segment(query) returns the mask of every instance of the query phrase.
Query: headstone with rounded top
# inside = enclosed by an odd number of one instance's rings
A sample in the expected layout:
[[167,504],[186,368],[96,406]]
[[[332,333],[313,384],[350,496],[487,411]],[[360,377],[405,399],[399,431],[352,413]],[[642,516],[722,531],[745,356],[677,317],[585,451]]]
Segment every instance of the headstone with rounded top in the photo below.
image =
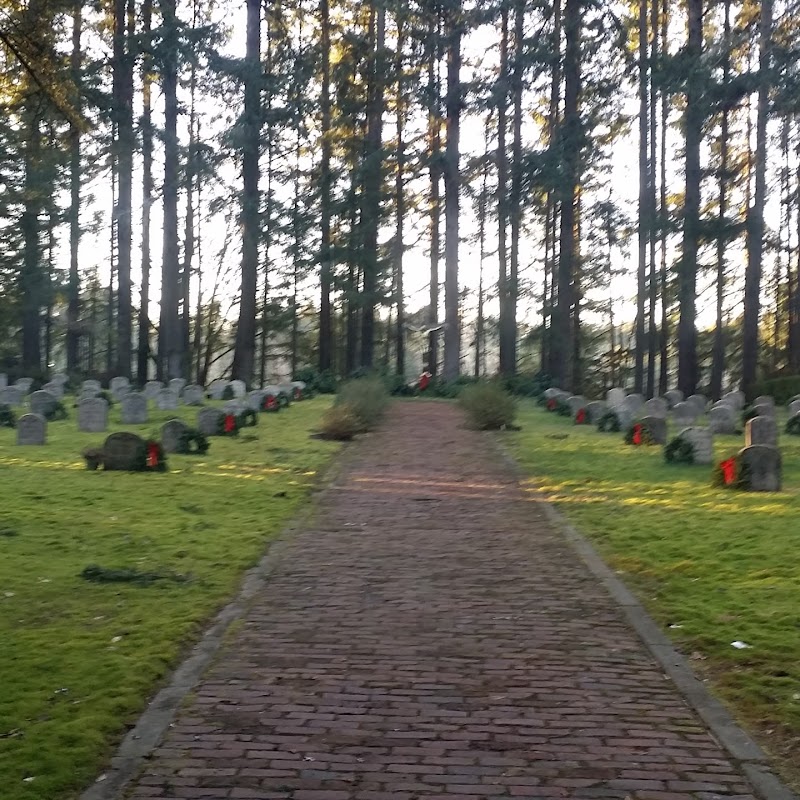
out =
[[237,415],[241,413],[249,407],[243,400],[229,400],[223,405],[222,410],[224,414],[232,414]]
[[42,446],[46,444],[46,439],[47,423],[44,417],[33,413],[23,414],[16,422],[17,442],[18,445],[29,445]]
[[602,401],[593,401],[586,404],[586,413],[590,423],[595,425],[606,412],[608,407],[606,403]]
[[253,411],[257,411],[261,410],[264,397],[266,396],[266,392],[262,389],[250,391],[247,397],[247,407]]
[[8,386],[8,378],[6,373],[0,373],[0,389],[5,388]]
[[638,393],[633,393],[626,396],[625,400],[623,402],[623,406],[634,416],[638,416],[641,412],[644,403],[644,399],[642,395]]
[[208,436],[217,435],[221,422],[225,415],[220,409],[207,407],[200,410],[197,417],[197,428],[203,435]]
[[67,374],[63,373],[57,373],[52,376],[51,381],[60,384],[63,388],[69,382],[69,378]]
[[696,421],[700,415],[696,404],[687,402],[680,402],[673,409],[673,419],[678,426],[692,426]]
[[778,446],[778,431],[777,424],[774,418],[770,416],[756,416],[747,421],[745,428],[745,447],[756,445]]
[[[580,395],[574,395],[567,398],[567,403],[573,417],[581,408],[585,408],[587,402],[585,397]],[[291,392],[291,386],[289,388]]]
[[234,380],[230,382],[232,388],[236,399],[240,399],[244,398],[247,392],[247,388],[245,382],[241,380]]
[[15,385],[26,395],[30,393],[33,383],[33,379],[29,377],[21,377],[16,380]]
[[622,405],[626,397],[626,393],[624,389],[620,388],[613,388],[608,390],[606,396],[606,401],[609,409],[614,408]]
[[161,388],[155,397],[156,406],[160,410],[176,410],[179,405],[179,396],[171,388]]
[[161,381],[153,380],[146,383],[144,387],[144,393],[148,400],[155,400],[158,394],[164,387],[164,385]]
[[138,470],[143,456],[143,452],[146,445],[142,438],[129,432],[118,432],[107,437],[103,446],[103,462],[105,470],[128,471]]
[[776,413],[776,409],[774,405],[766,403],[758,403],[753,406],[757,416],[775,417]]
[[106,431],[108,424],[108,404],[106,400],[99,397],[81,399],[78,403],[78,431],[97,433]]
[[748,477],[748,491],[778,492],[782,489],[782,459],[780,451],[777,447],[764,444],[755,444],[746,447],[740,451],[739,456],[743,470]]
[[32,413],[37,414],[46,418],[57,406],[59,401],[53,394],[48,391],[43,390],[39,390],[32,393],[30,397],[30,407]]
[[645,427],[649,434],[651,441],[656,444],[662,445],[666,444],[667,432],[667,425],[665,417],[650,416],[646,416],[641,419],[640,423]]
[[16,407],[22,405],[24,398],[24,394],[22,390],[15,386],[10,386],[0,390],[0,404]]
[[800,413],[800,400],[796,400],[789,403],[788,410],[789,416],[792,417],[799,413]]
[[736,391],[732,391],[725,394],[722,399],[729,402],[740,412],[744,409],[746,402],[745,394],[741,391],[737,390]]
[[148,421],[148,404],[147,399],[143,393],[130,391],[121,399],[121,420],[123,424],[146,424]]
[[694,463],[700,465],[709,465],[713,463],[714,456],[713,441],[713,434],[711,429],[707,427],[690,427],[682,430],[678,435],[681,438],[689,441],[692,446],[694,458]]
[[228,384],[226,380],[217,379],[212,382],[208,388],[208,392],[212,400],[221,400]]
[[727,409],[736,415],[737,410],[736,406],[729,400],[723,398],[713,404],[710,410],[717,408],[722,408]]
[[187,381],[183,378],[174,378],[169,381],[168,387],[177,394],[180,395],[184,388],[187,384]]
[[642,413],[647,416],[666,418],[668,411],[668,402],[662,398],[652,398],[644,403]]
[[[559,388],[555,387],[550,387],[544,391],[543,396],[545,400],[547,400],[559,397],[565,394],[565,392]],[[269,385],[267,387],[263,387],[268,391],[278,391],[278,385]]]
[[616,418],[620,432],[625,432],[629,430],[633,424],[633,415],[623,406],[619,406],[607,409],[607,413],[613,414]]
[[191,406],[197,406],[202,405],[205,399],[205,392],[202,386],[191,384],[184,387],[182,395],[184,403]]
[[93,398],[101,395],[102,389],[94,385],[90,385],[88,386],[82,386],[81,391],[80,389],[79,399]]
[[796,395],[794,395],[794,396],[790,398],[789,403],[799,400],[800,400],[800,394]]
[[179,448],[180,438],[185,432],[189,430],[189,426],[182,420],[178,419],[172,419],[162,425],[161,430],[161,443],[163,448],[166,453],[176,453]]
[[734,410],[728,406],[724,404],[713,407],[709,413],[709,428],[713,434],[726,435],[733,435],[737,433],[736,418]]
[[677,389],[673,389],[665,392],[664,397],[668,403],[671,410],[674,406],[681,402],[683,402],[684,398],[683,392]]
[[113,397],[117,400],[119,400],[130,391],[130,382],[128,378],[124,376],[118,376],[111,379],[110,384],[110,390]]
[[689,403],[694,404],[697,409],[699,415],[705,413],[706,408],[707,404],[707,400],[705,396],[701,394],[693,394],[687,398],[685,402]]
[[81,387],[81,391],[92,391],[96,394],[99,394],[102,390],[102,386],[99,380],[92,379],[88,379],[83,381]]
[[48,392],[54,396],[59,401],[63,399],[64,395],[64,385],[54,381],[50,381],[42,386],[42,390]]
[[755,398],[753,405],[754,407],[760,405],[767,405],[775,407],[775,402],[774,397],[766,395],[762,395]]

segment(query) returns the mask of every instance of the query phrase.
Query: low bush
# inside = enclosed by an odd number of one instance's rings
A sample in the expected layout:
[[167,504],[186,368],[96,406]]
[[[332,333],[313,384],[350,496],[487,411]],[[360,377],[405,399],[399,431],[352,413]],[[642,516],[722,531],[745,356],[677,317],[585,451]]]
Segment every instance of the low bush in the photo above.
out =
[[361,431],[369,431],[376,427],[380,422],[385,412],[389,402],[389,395],[382,380],[375,377],[353,379],[342,384],[337,395],[335,405],[347,405],[359,423]]
[[800,394],[800,375],[794,375],[764,380],[756,384],[753,389],[753,396],[771,396],[774,398],[776,405],[786,405],[794,395]]
[[497,430],[512,427],[517,411],[515,399],[502,388],[500,384],[487,382],[465,387],[460,393],[459,402],[466,413],[471,426],[479,430]]
[[338,441],[348,441],[363,430],[362,424],[352,407],[347,402],[330,407],[323,416],[321,426],[321,432],[322,438]]
[[304,367],[295,373],[293,380],[305,382],[306,386],[306,390],[303,397],[307,399],[314,394],[335,394],[337,390],[338,384],[337,378],[331,371],[327,370],[322,372],[312,367]]

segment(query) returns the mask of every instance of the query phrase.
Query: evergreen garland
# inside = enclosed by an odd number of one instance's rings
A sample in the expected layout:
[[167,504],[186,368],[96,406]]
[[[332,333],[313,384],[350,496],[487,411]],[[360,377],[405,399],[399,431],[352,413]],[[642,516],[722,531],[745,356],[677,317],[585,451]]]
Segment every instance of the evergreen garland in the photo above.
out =
[[673,463],[694,464],[694,448],[691,442],[687,439],[678,435],[672,439],[665,447],[664,452],[666,463]]
[[651,445],[656,443],[647,425],[643,423],[635,423],[625,432],[625,443],[629,445]]
[[239,415],[234,413],[224,413],[219,419],[217,431],[217,435],[222,436],[237,436],[239,432]]
[[250,408],[244,410],[237,415],[237,424],[239,428],[248,427],[255,427],[258,423],[258,413]]
[[66,420],[68,417],[68,413],[65,404],[61,401],[56,401],[55,405],[54,405],[43,414],[48,421],[53,421]]
[[0,404],[0,427],[16,428],[16,417],[10,405]]
[[800,413],[793,415],[788,421],[785,428],[785,432],[790,435],[796,436],[800,436]]
[[607,432],[618,433],[621,429],[619,418],[616,412],[609,410],[602,415],[598,421],[598,430],[601,432]]
[[262,411],[270,413],[280,412],[281,406],[280,402],[276,396],[272,394],[267,394],[262,401]]
[[199,430],[195,428],[189,428],[181,433],[178,439],[176,452],[180,454],[196,455],[204,455],[208,450],[210,446],[208,438]]

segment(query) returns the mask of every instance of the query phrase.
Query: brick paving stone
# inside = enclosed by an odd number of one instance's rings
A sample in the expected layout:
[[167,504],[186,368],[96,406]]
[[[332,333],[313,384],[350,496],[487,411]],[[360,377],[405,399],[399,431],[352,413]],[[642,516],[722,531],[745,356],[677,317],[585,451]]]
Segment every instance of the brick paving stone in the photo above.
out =
[[530,496],[525,494],[481,434],[464,429],[458,410],[447,403],[396,404],[385,427],[354,447],[337,482],[322,498],[314,524],[274,547],[270,574],[236,633],[230,638],[128,794],[129,798],[258,798],[282,800],[472,800],[476,798],[663,800],[697,800],[701,797],[755,800],[747,781],[706,730],[624,620],[620,610]]

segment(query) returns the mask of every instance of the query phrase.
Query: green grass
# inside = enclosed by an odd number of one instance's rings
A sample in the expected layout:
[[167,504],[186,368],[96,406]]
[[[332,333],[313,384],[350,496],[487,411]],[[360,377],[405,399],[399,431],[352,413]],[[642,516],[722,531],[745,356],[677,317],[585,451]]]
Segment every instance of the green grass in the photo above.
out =
[[[711,486],[711,466],[666,465],[662,448],[625,446],[622,434],[602,434],[590,426],[576,426],[525,401],[520,408],[521,433],[503,434],[503,438],[530,479],[525,485],[532,494],[543,493],[596,545],[608,563],[640,597],[650,612],[703,676],[709,677],[715,690],[785,768],[789,778],[798,781],[797,766],[800,762],[800,437],[780,436],[784,462],[784,492],[773,494],[745,493]],[[743,447],[743,435],[715,437],[717,461]],[[730,645],[739,640],[752,646],[740,651]]]
[[[101,444],[106,434],[77,433],[74,409],[69,420],[49,424],[46,447],[16,447],[14,430],[0,429],[0,787],[4,800],[68,800],[90,783],[111,755],[113,747],[190,643],[197,639],[210,617],[235,593],[244,570],[256,564],[268,544],[307,499],[313,483],[339,445],[308,438],[331,398],[300,402],[277,414],[261,414],[258,427],[243,429],[238,438],[213,437],[206,456],[169,456],[169,473],[87,472],[80,454],[84,446]],[[89,564],[187,576],[189,581],[160,580],[148,585],[87,582],[79,574]],[[179,415],[194,425],[197,409],[153,413],[147,426],[120,426],[118,404],[111,411],[111,430],[129,430],[144,436],[156,433],[165,420]]]

